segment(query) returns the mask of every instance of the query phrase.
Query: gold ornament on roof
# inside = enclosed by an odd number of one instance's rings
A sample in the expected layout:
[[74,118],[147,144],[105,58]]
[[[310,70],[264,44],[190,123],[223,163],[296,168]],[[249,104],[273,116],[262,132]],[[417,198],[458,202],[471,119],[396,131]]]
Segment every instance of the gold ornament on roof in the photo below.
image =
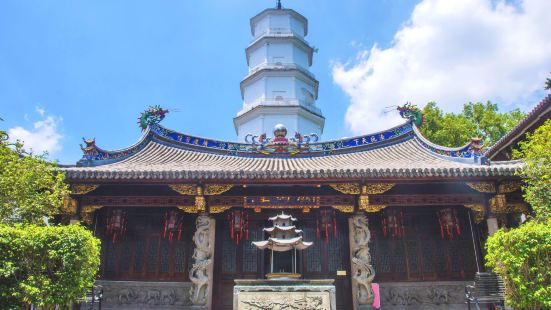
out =
[[474,216],[474,220],[477,224],[484,220],[485,214],[485,208],[483,204],[466,204],[465,207],[473,211]]
[[206,209],[206,200],[204,196],[196,196],[195,199],[195,208],[196,208],[198,212],[204,212]]
[[379,212],[383,209],[387,207],[387,205],[368,205],[363,208],[364,209],[360,208],[360,209],[366,212],[370,213],[374,213]]
[[206,186],[205,184],[204,195],[218,195],[228,191],[229,190],[234,186],[230,184],[207,184]]
[[496,189],[494,183],[490,182],[466,182],[466,185],[479,192],[484,193],[495,193],[496,191]]
[[508,211],[507,205],[506,198],[504,194],[497,194],[490,198],[490,208],[492,213],[507,213]]
[[186,213],[194,213],[192,214],[198,213],[198,211],[195,205],[191,206],[185,206],[179,205],[181,206],[176,206],[178,209]]
[[498,188],[499,189],[499,193],[511,193],[516,191],[520,189],[521,185],[522,184],[518,181],[507,181],[500,183],[500,184]]
[[360,194],[360,188],[359,184],[355,183],[337,183],[335,184],[329,184],[329,186],[338,191],[344,194]]
[[389,190],[395,186],[395,183],[373,183],[369,184],[366,184],[362,186],[362,194],[382,194]]
[[88,193],[98,188],[99,186],[100,185],[90,184],[74,184],[70,186],[70,188],[71,194],[76,195],[83,195]]
[[61,213],[65,215],[76,215],[77,213],[78,202],[74,199],[68,196],[63,199],[63,203],[60,209]]
[[93,216],[95,211],[100,209],[104,207],[101,205],[86,205],[81,208],[81,221],[88,225],[91,225],[93,220]]
[[196,193],[196,188],[197,186],[193,184],[170,184],[169,187],[173,190],[177,192],[181,195],[195,195]]
[[209,209],[210,213],[214,214],[221,213],[231,208],[231,206],[209,206]]
[[354,211],[354,205],[333,205],[332,207],[340,211],[340,212],[347,213],[353,213]]

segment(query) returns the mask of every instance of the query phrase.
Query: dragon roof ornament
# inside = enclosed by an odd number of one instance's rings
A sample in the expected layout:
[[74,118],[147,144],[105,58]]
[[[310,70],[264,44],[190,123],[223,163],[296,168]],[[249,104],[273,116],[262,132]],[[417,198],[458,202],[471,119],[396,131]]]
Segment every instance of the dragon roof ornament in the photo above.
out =
[[151,125],[160,123],[166,116],[166,114],[170,111],[166,109],[162,109],[159,105],[154,105],[156,106],[151,106],[143,112],[141,113],[139,118],[138,119],[138,123],[143,132],[144,131]]
[[253,150],[258,153],[267,155],[277,153],[283,153],[293,155],[303,152],[310,152],[310,142],[316,142],[319,138],[316,134],[302,135],[300,133],[296,132],[293,138],[287,138],[287,130],[285,126],[281,124],[277,124],[274,128],[273,135],[274,133],[274,138],[267,138],[265,133],[259,136],[250,134],[246,135],[245,140],[253,146]]
[[397,111],[398,110],[401,117],[408,120],[413,123],[418,127],[421,127],[424,121],[424,116],[423,118],[422,112],[417,106],[410,103],[411,102],[407,102],[403,105],[397,107]]

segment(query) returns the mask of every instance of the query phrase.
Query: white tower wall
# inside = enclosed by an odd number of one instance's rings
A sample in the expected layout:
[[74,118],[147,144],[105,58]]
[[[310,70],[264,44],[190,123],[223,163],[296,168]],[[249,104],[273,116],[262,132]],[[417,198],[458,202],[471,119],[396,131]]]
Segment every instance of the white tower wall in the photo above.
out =
[[251,19],[251,30],[254,37],[253,41],[246,50],[249,72],[241,83],[241,89],[243,101],[243,107],[234,119],[234,123],[239,141],[243,142],[246,134],[258,134],[266,133],[271,137],[273,128],[277,124],[282,124],[287,128],[289,135],[298,132],[304,134],[314,133],[319,135],[323,133],[324,119],[320,110],[316,106],[318,82],[308,70],[312,60],[312,49],[303,38],[307,33],[307,20],[301,15],[291,9],[266,9]]

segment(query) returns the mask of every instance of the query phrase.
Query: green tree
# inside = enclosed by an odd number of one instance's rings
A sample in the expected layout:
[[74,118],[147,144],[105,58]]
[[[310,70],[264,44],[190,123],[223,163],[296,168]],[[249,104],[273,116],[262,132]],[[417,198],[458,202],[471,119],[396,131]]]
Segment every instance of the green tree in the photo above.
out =
[[547,78],[545,86],[546,91],[547,90],[551,90],[551,78]]
[[468,143],[472,137],[482,137],[484,145],[488,146],[493,144],[508,132],[521,120],[525,117],[524,113],[517,109],[509,112],[502,113],[498,112],[497,104],[489,102],[484,103],[468,103],[464,105],[461,113],[445,113],[439,108],[435,102],[429,102],[423,109],[424,123],[420,130],[425,137],[434,143],[445,146],[454,147],[458,147]]
[[65,309],[79,298],[83,297],[95,281],[95,276],[99,266],[100,241],[92,235],[90,231],[79,225],[60,226],[12,225],[0,224],[0,309],[21,309],[22,305],[32,305],[48,309],[58,305]]
[[500,230],[488,238],[486,245],[486,265],[503,278],[506,290],[506,301],[508,305],[520,309],[531,309],[535,310],[551,308],[551,218],[544,222],[529,221],[516,228],[506,231]]
[[537,221],[545,221],[551,217],[551,120],[547,120],[545,123],[535,130],[533,134],[527,133],[525,140],[519,143],[519,150],[515,150],[513,153],[514,158],[520,158],[524,160],[525,164],[519,174],[523,177],[524,184],[523,189],[525,201],[531,205],[534,212],[534,216]]
[[45,155],[26,154],[21,143],[9,144],[5,130],[0,132],[0,223],[44,223],[44,217],[49,217],[58,213],[64,199],[69,193],[68,186],[64,181],[64,174],[60,171],[55,163],[47,161]]

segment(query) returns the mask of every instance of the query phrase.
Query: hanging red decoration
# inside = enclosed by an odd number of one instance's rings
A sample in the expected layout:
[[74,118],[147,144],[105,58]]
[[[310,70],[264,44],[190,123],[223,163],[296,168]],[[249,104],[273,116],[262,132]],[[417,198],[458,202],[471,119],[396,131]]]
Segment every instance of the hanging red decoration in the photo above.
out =
[[228,213],[228,223],[230,223],[230,233],[231,239],[238,245],[241,240],[242,240],[244,236],[247,241],[248,239],[248,214],[241,210],[235,210]]
[[163,234],[163,238],[169,240],[169,242],[173,242],[175,235],[178,242],[181,238],[183,221],[183,216],[179,212],[175,210],[170,210],[165,213],[164,217]]
[[123,236],[126,230],[126,223],[127,225],[126,216],[126,211],[122,209],[113,209],[107,219],[107,227],[106,231],[107,235],[112,237],[112,242],[114,243]]
[[454,235],[454,230],[458,237],[461,231],[460,230],[459,221],[457,216],[457,212],[455,208],[445,208],[437,211],[438,218],[440,226],[441,238],[444,239],[445,235],[451,240],[453,239]]
[[335,210],[321,209],[318,214],[316,222],[317,223],[316,234],[317,238],[320,239],[320,232],[323,231],[325,238],[327,243],[329,237],[331,229],[335,238],[337,234],[336,214]]
[[403,214],[403,211],[394,209],[387,209],[381,213],[382,215],[382,219],[383,237],[391,236],[393,238],[402,238],[405,234]]

